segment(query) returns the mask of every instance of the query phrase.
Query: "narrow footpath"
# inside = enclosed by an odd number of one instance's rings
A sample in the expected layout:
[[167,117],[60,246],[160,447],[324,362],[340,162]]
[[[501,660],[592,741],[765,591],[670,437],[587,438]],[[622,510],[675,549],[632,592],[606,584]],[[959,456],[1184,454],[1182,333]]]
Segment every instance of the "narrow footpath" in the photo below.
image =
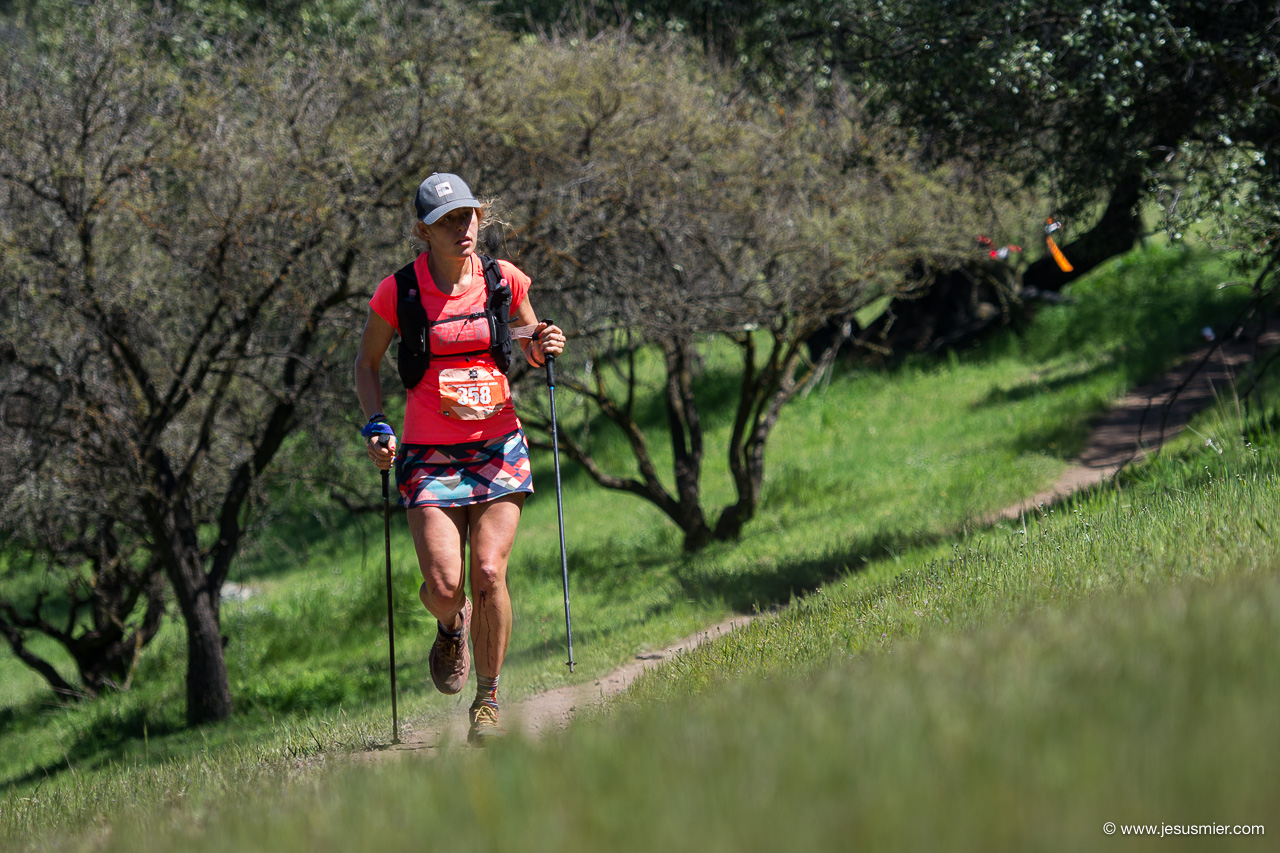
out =
[[[1231,399],[1239,371],[1246,370],[1255,351],[1255,341],[1233,340],[1200,349],[1156,381],[1131,392],[1096,422],[1085,450],[1064,471],[1052,487],[985,518],[989,525],[1049,506],[1082,489],[1099,484],[1130,463],[1140,461],[1182,431],[1193,416],[1219,399]],[[503,724],[509,730],[533,737],[565,728],[578,710],[593,706],[624,690],[646,670],[674,656],[725,635],[750,623],[754,617],[740,614],[659,650],[645,653],[596,681],[549,690],[503,708]],[[468,695],[447,724],[439,728],[401,723],[401,743],[364,753],[370,759],[408,753],[429,754],[437,749],[466,744]],[[1280,333],[1266,333],[1256,343],[1258,352],[1280,345]]]
[[1037,507],[1052,505],[1075,492],[1095,485],[1113,476],[1126,465],[1141,461],[1183,430],[1194,415],[1210,406],[1218,399],[1233,399],[1237,376],[1248,367],[1255,351],[1266,351],[1280,343],[1280,332],[1268,332],[1256,340],[1227,340],[1217,347],[1207,346],[1190,355],[1177,366],[1155,381],[1129,393],[1094,424],[1086,448],[1063,472],[1051,488],[993,514],[986,519],[988,524],[1003,519],[1015,519]]

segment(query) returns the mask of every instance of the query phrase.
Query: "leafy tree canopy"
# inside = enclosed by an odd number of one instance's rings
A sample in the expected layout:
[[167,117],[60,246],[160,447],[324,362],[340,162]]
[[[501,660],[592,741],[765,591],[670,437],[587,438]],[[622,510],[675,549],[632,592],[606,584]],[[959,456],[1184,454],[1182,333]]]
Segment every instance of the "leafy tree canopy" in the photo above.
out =
[[1188,221],[1211,215],[1242,244],[1270,254],[1280,222],[1276,198],[1280,152],[1280,7],[1272,0],[1065,0],[1051,4],[1022,0],[938,3],[931,0],[785,0],[753,4],[728,0],[590,0],[567,5],[503,0],[496,5],[514,25],[626,26],[650,34],[688,29],[757,89],[786,101],[804,81],[842,79],[872,96],[872,104],[917,129],[926,148],[943,157],[959,153],[1048,189],[1059,212],[1083,217],[1108,198],[1129,209],[1150,190],[1158,190],[1175,233]]

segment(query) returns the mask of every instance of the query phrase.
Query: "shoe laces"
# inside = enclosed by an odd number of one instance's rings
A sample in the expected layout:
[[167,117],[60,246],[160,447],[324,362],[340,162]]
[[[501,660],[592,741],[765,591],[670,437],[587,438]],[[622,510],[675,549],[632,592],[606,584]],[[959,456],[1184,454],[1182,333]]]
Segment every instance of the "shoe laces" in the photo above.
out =
[[486,703],[481,703],[472,709],[474,718],[473,725],[477,727],[499,727],[498,711],[495,707],[491,706]]
[[440,652],[449,664],[455,667],[460,665],[465,638],[465,626],[462,632],[454,635],[442,630],[438,631],[441,642]]

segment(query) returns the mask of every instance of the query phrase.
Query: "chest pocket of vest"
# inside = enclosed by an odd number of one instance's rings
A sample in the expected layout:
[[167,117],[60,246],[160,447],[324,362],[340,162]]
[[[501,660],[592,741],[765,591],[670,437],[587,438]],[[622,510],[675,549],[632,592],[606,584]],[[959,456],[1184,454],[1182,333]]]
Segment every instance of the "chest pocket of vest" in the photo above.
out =
[[[397,315],[401,336],[397,349],[397,367],[401,380],[407,389],[415,388],[425,374],[431,360],[430,333],[432,326],[419,299],[418,284],[414,262],[403,267],[394,274],[397,290]],[[480,319],[487,327],[488,339],[474,354],[489,353],[504,375],[511,367],[513,347],[508,324],[512,293],[510,287],[502,283],[500,266],[495,259],[479,255],[486,286],[486,311],[470,315],[470,319]],[[451,351],[438,354],[456,356],[472,353]],[[449,318],[436,323],[446,323],[458,318]]]
[[432,353],[436,357],[442,357],[483,354],[489,351],[491,332],[485,311],[444,318],[432,322],[429,336]]

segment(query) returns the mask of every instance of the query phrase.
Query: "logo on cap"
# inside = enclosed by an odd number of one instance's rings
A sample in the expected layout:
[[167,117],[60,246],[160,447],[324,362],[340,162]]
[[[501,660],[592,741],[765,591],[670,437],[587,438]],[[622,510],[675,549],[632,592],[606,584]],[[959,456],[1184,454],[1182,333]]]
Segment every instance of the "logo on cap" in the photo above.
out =
[[442,182],[436,186],[437,195],[441,197],[452,194],[453,190],[449,182]]

